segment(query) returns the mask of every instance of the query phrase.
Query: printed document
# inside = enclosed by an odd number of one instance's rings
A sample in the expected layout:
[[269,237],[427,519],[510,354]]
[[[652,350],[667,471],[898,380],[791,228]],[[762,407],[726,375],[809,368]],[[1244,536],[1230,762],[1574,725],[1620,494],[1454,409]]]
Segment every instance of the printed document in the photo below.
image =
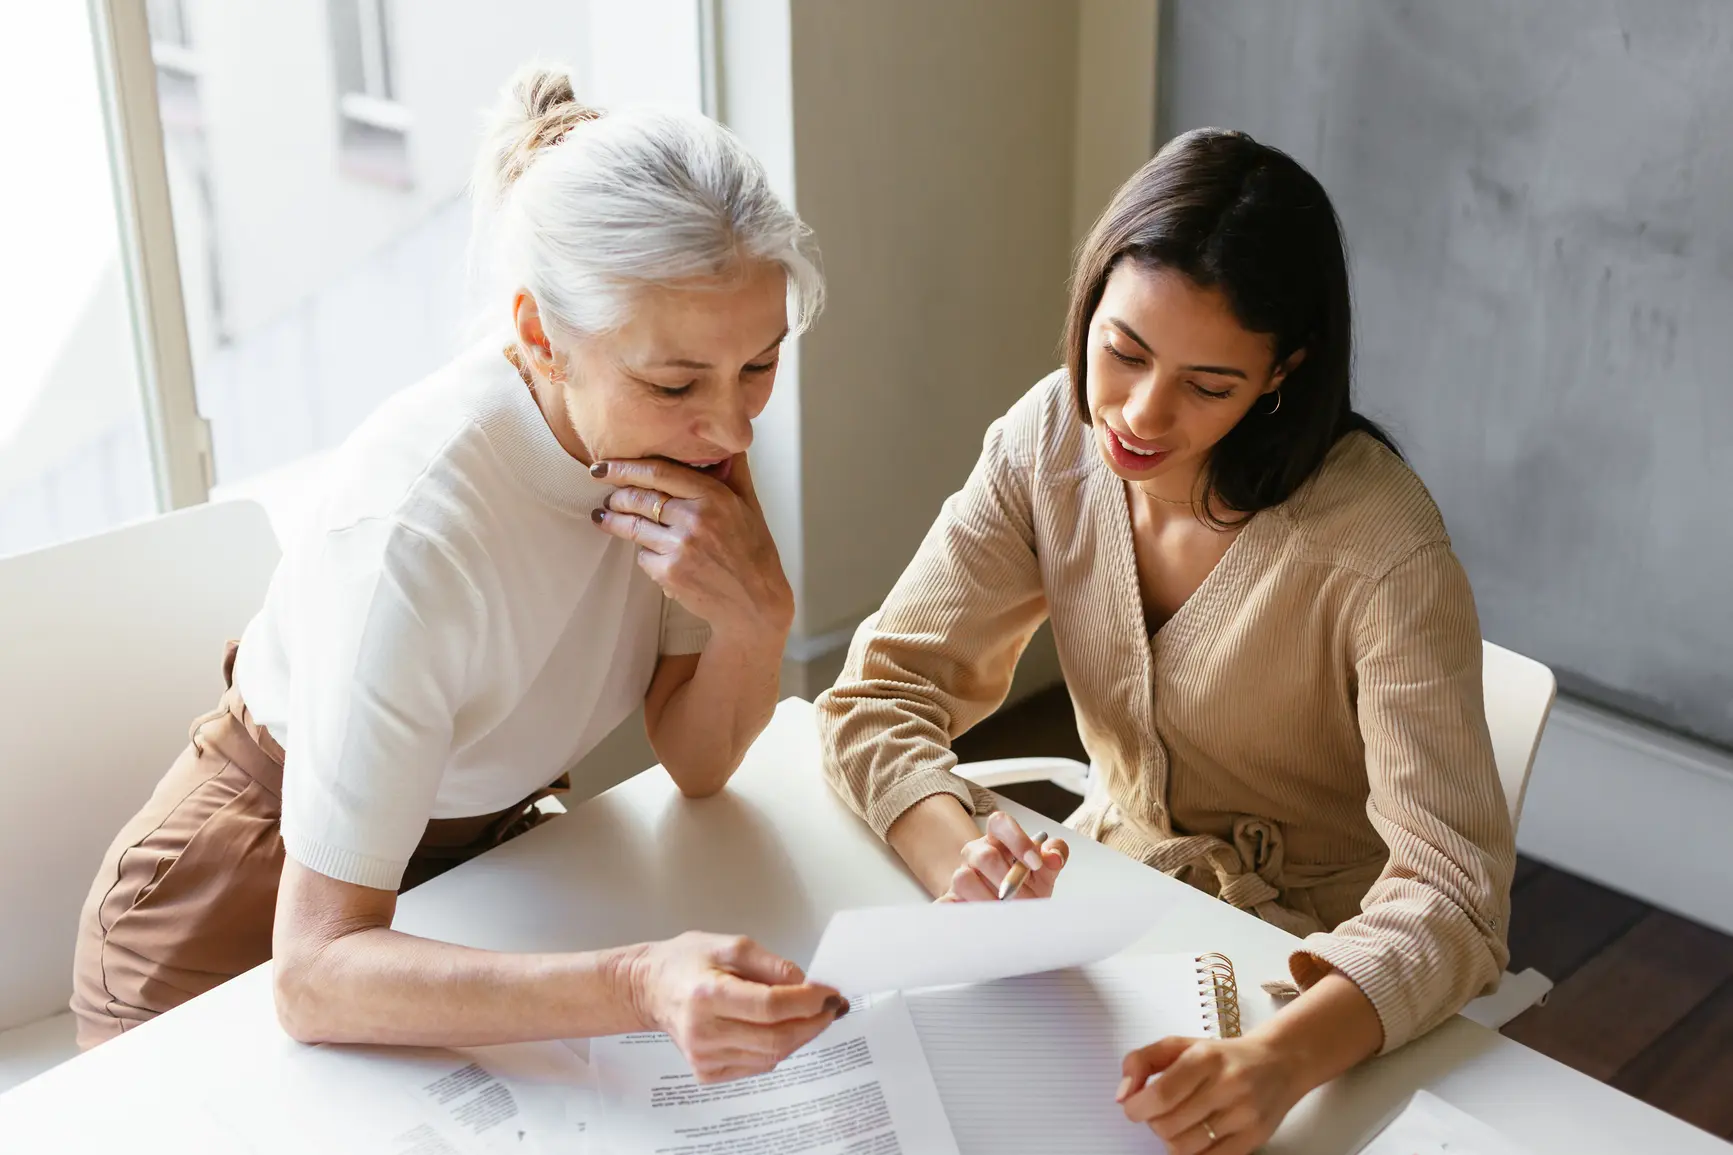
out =
[[312,1151],[333,1155],[587,1155],[597,1100],[587,1065],[564,1044],[551,1042],[457,1049],[316,1046],[299,1049],[271,1082],[242,1080],[215,1093],[204,1105],[236,1138],[261,1155]]
[[598,1139],[611,1151],[663,1155],[957,1155],[957,1149],[905,1003],[895,994],[853,998],[851,1012],[768,1074],[727,1083],[699,1085],[682,1053],[665,1034],[631,1034],[591,1041],[591,1061],[604,1106]]

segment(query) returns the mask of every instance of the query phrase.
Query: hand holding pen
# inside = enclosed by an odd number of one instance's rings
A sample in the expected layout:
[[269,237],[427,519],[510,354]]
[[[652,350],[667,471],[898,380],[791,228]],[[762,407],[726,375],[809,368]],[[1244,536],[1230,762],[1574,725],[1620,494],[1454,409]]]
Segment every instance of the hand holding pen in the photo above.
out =
[[938,899],[945,902],[997,901],[1006,898],[1050,898],[1058,875],[1068,860],[1069,848],[1062,839],[1048,839],[1044,832],[1031,839],[1007,813],[997,811],[988,818],[984,835],[964,845],[960,864],[953,874],[948,891]]

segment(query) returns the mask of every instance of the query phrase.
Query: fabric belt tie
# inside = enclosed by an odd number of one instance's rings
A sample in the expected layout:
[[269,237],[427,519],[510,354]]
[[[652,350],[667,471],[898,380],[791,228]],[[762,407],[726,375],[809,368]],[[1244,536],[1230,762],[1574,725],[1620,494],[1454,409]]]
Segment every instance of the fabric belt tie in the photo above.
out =
[[1328,929],[1316,917],[1280,903],[1282,892],[1363,880],[1369,884],[1382,870],[1382,862],[1346,866],[1286,864],[1284,835],[1279,825],[1259,816],[1242,815],[1234,818],[1231,841],[1209,834],[1180,835],[1158,840],[1125,819],[1120,809],[1096,788],[1084,807],[1095,814],[1077,816],[1082,830],[1101,841],[1112,831],[1114,842],[1131,844],[1122,848],[1151,867],[1178,878],[1190,871],[1205,872],[1215,880],[1219,899],[1300,937]]

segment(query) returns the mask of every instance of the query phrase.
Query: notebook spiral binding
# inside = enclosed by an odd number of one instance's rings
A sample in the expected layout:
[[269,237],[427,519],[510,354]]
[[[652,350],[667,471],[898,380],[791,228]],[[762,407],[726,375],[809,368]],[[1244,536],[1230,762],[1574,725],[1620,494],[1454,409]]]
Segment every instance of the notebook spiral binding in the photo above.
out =
[[1233,1038],[1241,1036],[1241,1015],[1236,976],[1231,959],[1219,953],[1206,953],[1196,957],[1199,996],[1206,1019],[1214,1029],[1215,1036],[1221,1038]]

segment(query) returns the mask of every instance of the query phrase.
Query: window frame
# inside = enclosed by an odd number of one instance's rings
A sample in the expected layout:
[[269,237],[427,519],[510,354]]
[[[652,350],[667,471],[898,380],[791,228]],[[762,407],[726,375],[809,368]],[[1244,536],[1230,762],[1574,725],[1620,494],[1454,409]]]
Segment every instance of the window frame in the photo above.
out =
[[[174,228],[157,81],[158,66],[198,75],[197,48],[152,40],[146,0],[85,0],[95,43],[97,73],[110,149],[121,253],[157,510],[162,513],[209,501],[216,479],[210,424],[198,411],[193,361]],[[722,119],[717,0],[692,0],[699,24],[700,78],[704,113]],[[409,112],[388,92],[381,98],[362,93],[354,110],[340,106],[340,113],[376,128],[407,133]],[[369,6],[386,25],[380,32],[389,38],[387,0],[376,0]],[[378,50],[389,54],[390,45],[382,39]]]
[[387,5],[390,0],[355,0],[358,25],[362,88],[361,94],[374,100],[395,103],[392,72],[390,15]]
[[335,70],[337,106],[342,117],[368,127],[406,135],[412,126],[411,110],[398,98],[394,58],[393,19],[389,0],[352,0],[356,22],[357,49],[361,74],[358,89],[345,84],[340,66]]
[[[326,6],[329,46],[332,53],[333,98],[339,122],[339,156],[341,169],[354,179],[406,191],[415,184],[409,146],[413,120],[410,107],[399,99],[392,0],[330,0]],[[352,38],[358,75],[346,76],[344,45]]]
[[97,54],[97,71],[110,147],[121,244],[121,261],[134,337],[134,350],[159,513],[208,501],[214,478],[210,428],[197,409],[192,358],[175,238],[156,81],[156,64],[145,0],[86,0]]

